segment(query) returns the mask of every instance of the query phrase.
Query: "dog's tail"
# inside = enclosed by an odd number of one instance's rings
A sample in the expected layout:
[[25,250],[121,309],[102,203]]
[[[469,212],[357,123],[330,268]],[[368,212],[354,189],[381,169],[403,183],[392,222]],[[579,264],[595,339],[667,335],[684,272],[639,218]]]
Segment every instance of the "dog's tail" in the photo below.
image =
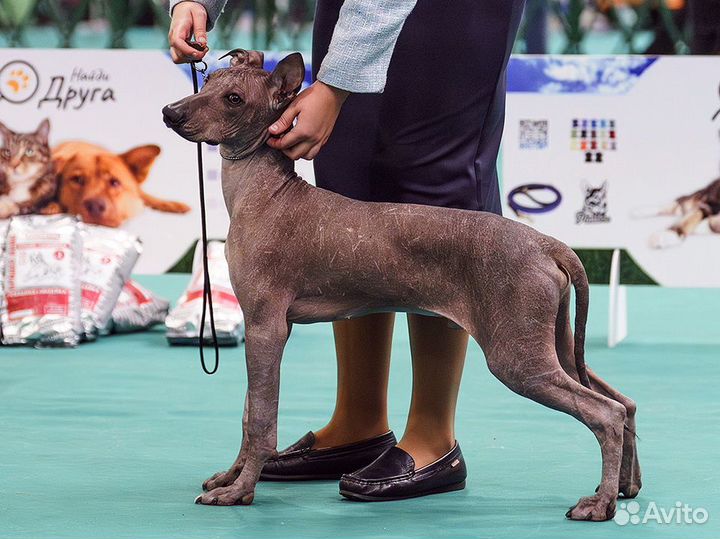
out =
[[159,211],[171,213],[186,213],[190,211],[190,207],[182,202],[171,201],[160,199],[141,191],[140,196],[144,204],[150,208]]
[[581,261],[572,249],[562,244],[562,249],[556,251],[555,261],[568,273],[571,282],[575,289],[576,305],[574,336],[574,349],[575,365],[581,384],[590,389],[590,382],[588,376],[584,357],[586,328],[589,305],[589,285],[587,275]]

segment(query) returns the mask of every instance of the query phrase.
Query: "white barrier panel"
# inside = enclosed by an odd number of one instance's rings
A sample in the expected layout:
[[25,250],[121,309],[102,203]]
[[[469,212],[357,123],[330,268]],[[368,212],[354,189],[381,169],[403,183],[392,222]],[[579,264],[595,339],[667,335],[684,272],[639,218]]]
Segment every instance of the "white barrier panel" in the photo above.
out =
[[[505,216],[522,219],[538,229],[577,248],[626,248],[640,265],[658,283],[669,286],[720,287],[720,183],[711,183],[719,177],[720,133],[720,57],[652,57],[513,56],[509,65],[507,111],[503,147],[503,185],[505,196]],[[677,207],[676,198],[702,191]]]
[[[123,227],[140,237],[144,244],[144,253],[134,271],[140,273],[161,273],[172,267],[200,235],[198,193],[195,147],[164,126],[161,114],[163,106],[193,92],[188,66],[175,66],[162,51],[0,49],[0,122],[12,133],[34,132],[45,118],[50,120],[49,145],[54,149],[67,141],[80,141],[86,144],[76,151],[89,153],[88,144],[100,146],[110,151],[103,158],[104,165],[124,175],[110,186],[108,176],[96,173],[91,164],[80,165],[61,185],[65,202],[78,208],[91,207],[102,224]],[[206,191],[210,238],[226,237],[228,219],[220,188],[220,160],[215,148],[206,147]],[[135,176],[127,168],[128,163],[150,163],[149,174],[139,187],[160,202],[149,203],[162,211],[152,209],[141,202]],[[271,69],[284,54],[267,53],[265,67]],[[185,206],[164,204],[175,201],[191,208],[187,213],[176,213]],[[214,62],[216,54],[209,61],[211,68],[227,66],[227,58],[217,67]],[[307,179],[308,163],[298,167]],[[141,149],[131,156],[122,154],[134,148]]]
[[[720,235],[712,233],[708,219],[699,219],[692,203],[684,227],[690,231],[685,242],[666,230],[679,216],[638,217],[666,208],[677,198],[707,186],[718,175],[720,59],[711,57],[566,57],[512,57],[509,67],[507,117],[503,150],[503,182],[506,193],[529,184],[541,184],[542,188],[514,194],[515,204],[531,212],[534,207],[547,211],[530,214],[534,226],[576,247],[626,247],[646,271],[662,285],[720,286]],[[94,178],[83,178],[83,189],[64,193],[78,206],[100,197],[107,208],[119,207],[116,223],[141,237],[146,247],[135,271],[142,273],[164,273],[199,237],[199,216],[194,146],[163,126],[161,107],[192,92],[188,67],[175,66],[163,51],[0,49],[0,122],[11,132],[34,132],[45,118],[50,120],[49,145],[54,148],[67,141],[79,141],[104,147],[119,159],[131,148],[157,146],[160,152],[150,166],[141,190],[160,200],[160,211],[138,204],[138,191],[93,193]],[[219,157],[215,149],[206,147],[206,178],[210,237],[225,238],[228,219],[220,191]],[[312,181],[310,164],[300,160],[297,167],[302,176]],[[266,54],[266,68],[272,68],[283,53]],[[718,202],[704,200],[705,213],[720,210]],[[161,204],[168,201],[190,206],[188,213],[172,213],[182,206]],[[505,215],[515,216],[506,206]]]

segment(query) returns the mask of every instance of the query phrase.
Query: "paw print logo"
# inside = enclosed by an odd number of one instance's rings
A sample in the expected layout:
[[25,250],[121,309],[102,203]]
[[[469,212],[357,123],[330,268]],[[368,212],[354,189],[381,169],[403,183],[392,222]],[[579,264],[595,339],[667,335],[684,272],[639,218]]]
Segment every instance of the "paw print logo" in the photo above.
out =
[[623,526],[629,523],[634,525],[640,523],[641,519],[639,513],[641,508],[639,503],[635,501],[626,502],[621,503],[613,519],[617,524]]
[[21,91],[27,89],[30,78],[21,67],[11,71],[8,79],[6,85],[16,94],[20,93]]
[[39,79],[36,69],[25,61],[15,60],[4,65],[0,70],[0,98],[12,103],[19,104],[26,102],[33,97],[37,90],[39,85]]

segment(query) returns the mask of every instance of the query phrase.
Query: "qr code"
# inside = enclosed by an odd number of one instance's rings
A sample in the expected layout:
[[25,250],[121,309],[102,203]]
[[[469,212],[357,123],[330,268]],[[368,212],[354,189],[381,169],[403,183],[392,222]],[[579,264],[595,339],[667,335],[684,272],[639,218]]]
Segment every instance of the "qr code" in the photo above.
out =
[[519,141],[520,149],[545,149],[548,145],[548,120],[519,120]]

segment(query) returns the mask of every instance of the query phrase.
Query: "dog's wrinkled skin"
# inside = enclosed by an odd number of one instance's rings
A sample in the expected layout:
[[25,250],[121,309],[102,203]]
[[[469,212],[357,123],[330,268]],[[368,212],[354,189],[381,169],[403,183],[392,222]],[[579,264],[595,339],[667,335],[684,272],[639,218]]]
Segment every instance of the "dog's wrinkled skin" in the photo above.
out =
[[[282,353],[292,324],[337,320],[386,310],[440,314],[471,333],[483,349],[491,372],[513,391],[577,418],[591,429],[600,443],[602,454],[602,480],[594,496],[582,498],[566,515],[576,520],[607,520],[614,515],[617,494],[634,498],[641,486],[635,443],[635,404],[585,368],[583,352],[589,286],[582,264],[567,246],[524,225],[487,213],[414,205],[358,202],[311,186],[295,175],[292,161],[266,145],[268,127],[294,97],[305,74],[300,54],[285,57],[272,74],[262,70],[262,58],[257,52],[231,51],[231,67],[212,74],[202,90],[163,109],[166,124],[188,140],[221,144],[223,193],[231,219],[226,248],[233,286],[246,317],[246,356],[248,379],[241,450],[230,469],[207,480],[197,503],[223,505],[250,504],[264,461],[276,453],[279,378]],[[569,322],[570,283],[575,285],[577,297],[576,331],[574,337]]]

